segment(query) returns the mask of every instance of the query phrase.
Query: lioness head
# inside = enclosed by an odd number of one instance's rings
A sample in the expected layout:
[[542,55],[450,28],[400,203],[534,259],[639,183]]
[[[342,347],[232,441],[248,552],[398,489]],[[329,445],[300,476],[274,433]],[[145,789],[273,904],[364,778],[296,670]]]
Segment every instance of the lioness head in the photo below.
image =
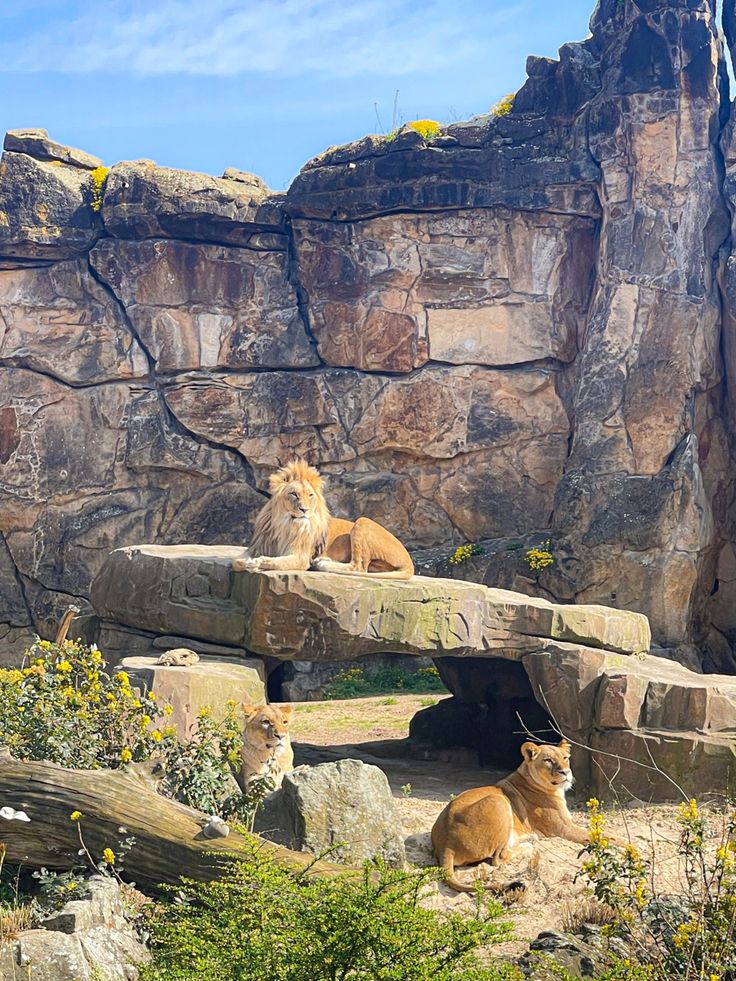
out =
[[570,744],[564,740],[557,745],[539,744],[531,742],[526,742],[522,745],[521,750],[523,761],[519,768],[528,778],[532,782],[542,789],[549,791],[564,793],[571,788],[574,780],[570,765]]
[[275,750],[288,740],[290,719],[293,711],[293,705],[278,706],[271,704],[260,706],[254,706],[244,702],[243,709],[245,720],[245,728],[244,735],[247,742],[259,743],[269,749]]

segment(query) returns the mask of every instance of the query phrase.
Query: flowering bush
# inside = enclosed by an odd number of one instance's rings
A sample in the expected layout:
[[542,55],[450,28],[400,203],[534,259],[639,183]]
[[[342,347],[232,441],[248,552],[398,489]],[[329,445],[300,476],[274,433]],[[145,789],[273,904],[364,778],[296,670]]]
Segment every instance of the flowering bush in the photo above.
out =
[[473,916],[424,908],[422,900],[437,876],[435,871],[405,873],[367,865],[363,873],[329,878],[310,877],[309,870],[296,874],[274,864],[266,851],[254,846],[221,878],[207,884],[186,880],[168,893],[172,901],[161,905],[151,920],[152,962],[141,970],[144,981],[189,981],[195,977],[204,981],[332,981],[508,981],[521,978],[518,972],[487,964],[487,949],[509,938],[510,926],[501,921],[501,906],[478,899]]
[[407,123],[408,127],[418,133],[425,141],[429,142],[437,137],[441,135],[441,127],[439,122],[433,120],[423,119]]
[[216,721],[206,707],[200,711],[197,731],[189,740],[180,740],[174,726],[167,724],[172,706],[159,705],[154,692],[145,693],[133,688],[126,672],[108,673],[100,650],[69,640],[58,645],[39,639],[26,654],[27,666],[17,669],[0,669],[0,730],[3,742],[19,760],[43,760],[82,769],[116,768],[156,756],[162,758],[167,777],[167,792],[189,805],[218,814],[226,804],[230,812],[248,814],[248,800],[233,791],[231,768],[239,765],[242,723],[236,715],[236,702],[230,701],[223,721]]
[[483,554],[483,550],[480,545],[469,543],[461,546],[458,546],[453,554],[449,559],[450,565],[458,565],[474,555],[479,555]]
[[534,571],[541,571],[554,563],[554,557],[551,551],[551,540],[547,539],[537,546],[527,550],[525,557],[530,568]]
[[512,111],[515,99],[515,93],[510,93],[505,96],[492,106],[490,112],[493,117],[501,117],[509,115]]
[[109,168],[103,166],[99,166],[91,171],[90,176],[91,183],[90,196],[90,206],[93,211],[97,212],[101,211],[103,201],[104,189],[109,172]]
[[657,894],[653,882],[651,862],[643,857],[632,844],[614,851],[606,835],[599,802],[593,799],[588,802],[590,817],[590,842],[583,850],[587,855],[582,868],[591,883],[595,896],[612,910],[615,922],[609,929],[627,942],[630,956],[616,961],[614,978],[620,981],[731,981],[736,971],[736,810],[729,808],[718,830],[702,816],[694,799],[680,805],[677,816],[681,830],[679,851],[682,891],[676,895]]

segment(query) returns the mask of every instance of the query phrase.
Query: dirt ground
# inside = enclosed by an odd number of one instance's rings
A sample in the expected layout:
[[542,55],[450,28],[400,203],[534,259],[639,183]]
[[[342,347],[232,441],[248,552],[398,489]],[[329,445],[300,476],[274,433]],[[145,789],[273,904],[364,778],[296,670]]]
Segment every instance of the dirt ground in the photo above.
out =
[[[507,773],[475,767],[468,762],[409,759],[407,742],[409,721],[418,710],[447,696],[427,696],[411,694],[296,704],[292,732],[297,764],[322,762],[342,758],[357,758],[379,766],[386,773],[400,811],[409,862],[417,866],[434,865],[429,833],[435,819],[450,797],[472,787],[493,784]],[[496,950],[500,954],[517,954],[542,931],[563,929],[567,915],[578,907],[585,894],[585,884],[578,874],[581,864],[578,845],[558,839],[543,839],[537,843],[538,865],[531,871],[528,859],[506,865],[499,871],[485,865],[460,872],[460,878],[499,876],[504,880],[521,876],[529,887],[522,901],[508,911],[517,939]],[[635,844],[645,856],[652,856],[657,888],[678,892],[680,870],[676,855],[679,834],[674,805],[622,806],[606,800],[606,826],[612,834]],[[470,909],[474,899],[440,884],[430,904],[446,909]],[[576,822],[586,825],[585,800],[568,794],[568,802]]]

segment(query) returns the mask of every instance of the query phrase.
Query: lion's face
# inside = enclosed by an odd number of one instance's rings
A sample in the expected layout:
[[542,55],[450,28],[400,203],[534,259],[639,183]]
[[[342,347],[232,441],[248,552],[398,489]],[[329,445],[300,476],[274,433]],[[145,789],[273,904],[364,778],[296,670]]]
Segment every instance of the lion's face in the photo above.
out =
[[302,460],[294,460],[271,475],[269,481],[270,499],[259,513],[256,519],[253,539],[249,550],[252,557],[294,554],[304,557],[306,569],[310,560],[319,550],[319,544],[325,540],[330,519],[329,511],[322,492],[323,483],[320,473]]
[[276,706],[272,704],[261,706],[254,706],[246,703],[242,705],[245,718],[245,730],[244,734],[247,741],[259,743],[269,749],[274,750],[286,743],[289,737],[289,725],[293,709],[292,705]]
[[320,503],[321,497],[311,484],[306,481],[297,479],[289,482],[279,487],[275,495],[282,507],[288,514],[291,520],[299,527],[308,527],[312,522],[315,511]]
[[526,741],[521,748],[523,762],[521,768],[530,780],[542,789],[556,793],[564,793],[572,787],[574,779],[570,766],[570,744],[564,740],[558,745],[541,745]]

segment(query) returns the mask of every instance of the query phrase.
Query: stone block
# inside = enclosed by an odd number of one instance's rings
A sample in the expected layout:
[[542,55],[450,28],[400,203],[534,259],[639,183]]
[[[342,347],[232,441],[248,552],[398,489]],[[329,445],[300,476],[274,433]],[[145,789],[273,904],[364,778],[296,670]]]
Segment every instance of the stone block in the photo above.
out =
[[262,661],[253,658],[239,661],[204,655],[197,664],[186,666],[160,666],[153,657],[124,657],[119,667],[129,675],[132,685],[155,693],[159,703],[172,705],[173,711],[168,722],[176,727],[181,738],[190,737],[197,728],[197,716],[202,706],[209,706],[215,719],[221,719],[226,711],[226,703],[231,699],[237,703],[238,711],[243,701],[260,705],[266,702],[265,671]]

